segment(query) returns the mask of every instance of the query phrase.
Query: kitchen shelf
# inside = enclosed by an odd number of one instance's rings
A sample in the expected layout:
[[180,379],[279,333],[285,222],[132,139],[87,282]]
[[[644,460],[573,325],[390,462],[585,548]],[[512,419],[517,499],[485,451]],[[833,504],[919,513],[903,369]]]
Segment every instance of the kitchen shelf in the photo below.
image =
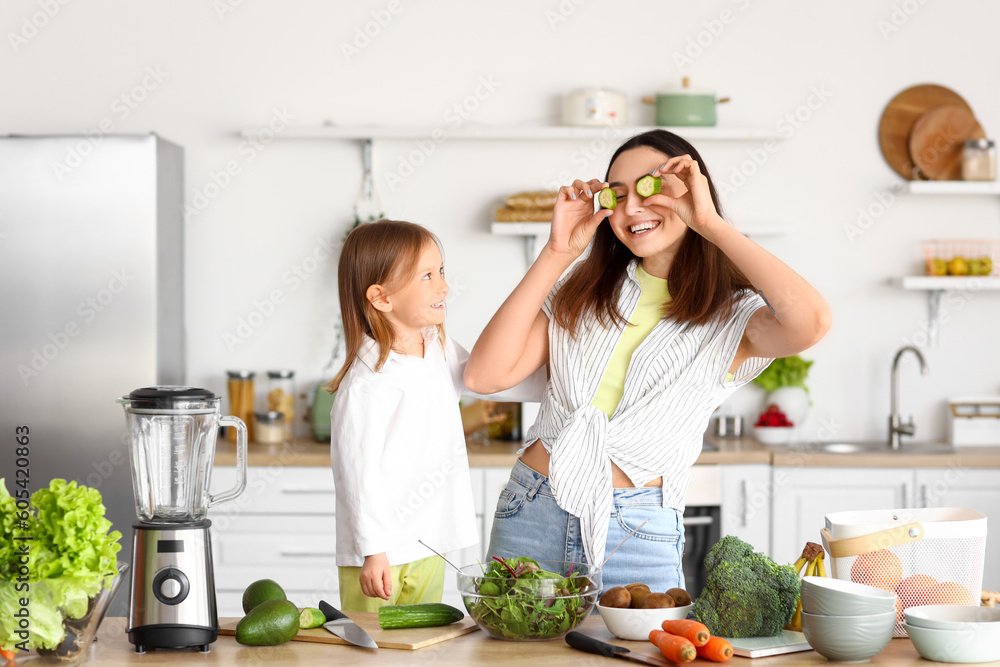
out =
[[940,298],[944,291],[967,291],[971,292],[1000,290],[1000,278],[989,276],[963,277],[959,276],[905,276],[905,277],[893,279],[892,283],[901,287],[906,290],[928,292],[928,342],[931,347],[936,347],[938,342]]
[[[480,140],[564,140],[626,137],[653,129],[663,129],[674,132],[690,140],[751,141],[782,138],[774,129],[749,127],[697,127],[607,126],[586,127],[564,126],[506,126],[464,125],[456,127],[426,126],[341,126],[328,124],[323,126],[290,127],[275,135],[275,139],[386,140],[425,139],[430,138],[440,142],[452,139]],[[240,133],[244,139],[259,136],[260,127],[242,129]]]
[[910,194],[933,195],[1000,195],[1000,182],[994,181],[907,181],[906,189]]

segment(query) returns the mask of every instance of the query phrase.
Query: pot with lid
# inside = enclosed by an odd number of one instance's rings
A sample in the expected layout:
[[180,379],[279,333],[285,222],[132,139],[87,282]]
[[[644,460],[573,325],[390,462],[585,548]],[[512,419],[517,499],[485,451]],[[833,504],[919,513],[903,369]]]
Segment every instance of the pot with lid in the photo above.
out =
[[684,77],[680,88],[669,89],[652,97],[643,97],[642,102],[655,105],[655,124],[659,126],[715,126],[717,122],[716,105],[729,102],[730,97],[716,98],[715,92],[691,87],[690,78]]

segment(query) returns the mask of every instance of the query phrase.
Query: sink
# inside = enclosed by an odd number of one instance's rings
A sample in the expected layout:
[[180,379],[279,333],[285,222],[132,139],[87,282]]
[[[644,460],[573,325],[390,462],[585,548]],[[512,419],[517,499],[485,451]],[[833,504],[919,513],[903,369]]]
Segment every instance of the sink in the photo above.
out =
[[939,454],[944,455],[957,453],[956,448],[947,443],[935,442],[923,442],[905,443],[897,450],[891,449],[885,441],[861,441],[857,442],[837,442],[809,443],[803,444],[801,448],[819,452],[839,454]]

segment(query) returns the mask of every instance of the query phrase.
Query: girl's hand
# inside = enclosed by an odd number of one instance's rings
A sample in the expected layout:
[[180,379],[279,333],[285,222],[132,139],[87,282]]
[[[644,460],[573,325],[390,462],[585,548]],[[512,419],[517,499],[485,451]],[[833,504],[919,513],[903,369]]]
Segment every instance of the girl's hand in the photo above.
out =
[[594,235],[599,224],[612,214],[610,209],[600,209],[594,214],[594,200],[601,189],[608,184],[594,179],[587,182],[578,179],[570,186],[564,186],[560,188],[555,206],[548,245],[553,252],[577,257],[586,249]]
[[701,173],[698,162],[688,155],[672,157],[660,167],[651,173],[655,177],[672,174],[686,187],[686,191],[678,196],[671,196],[672,189],[668,185],[668,179],[662,192],[644,199],[645,204],[662,216],[666,217],[666,210],[672,211],[693,230],[700,233],[713,221],[719,217],[710,193],[706,176]]
[[367,597],[379,597],[387,601],[392,593],[392,582],[390,565],[385,553],[366,556],[360,574],[360,583],[362,591]]

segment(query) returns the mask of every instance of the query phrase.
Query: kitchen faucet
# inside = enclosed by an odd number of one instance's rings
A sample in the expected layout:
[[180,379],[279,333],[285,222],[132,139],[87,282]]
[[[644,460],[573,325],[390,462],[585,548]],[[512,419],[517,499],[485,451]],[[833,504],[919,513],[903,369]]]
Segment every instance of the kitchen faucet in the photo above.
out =
[[896,354],[892,362],[891,379],[891,412],[889,420],[889,447],[893,450],[898,450],[900,446],[900,435],[912,436],[916,432],[911,416],[908,422],[902,424],[899,414],[899,363],[902,356],[908,351],[916,355],[920,363],[921,375],[927,375],[927,366],[923,356],[919,350],[912,346],[904,346]]

